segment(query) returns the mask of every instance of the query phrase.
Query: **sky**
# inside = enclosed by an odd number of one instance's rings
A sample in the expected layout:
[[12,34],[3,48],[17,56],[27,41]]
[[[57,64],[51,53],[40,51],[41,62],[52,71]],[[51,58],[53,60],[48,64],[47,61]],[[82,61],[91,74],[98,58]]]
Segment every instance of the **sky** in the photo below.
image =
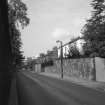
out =
[[46,50],[51,50],[53,47],[57,45],[56,40],[60,40],[64,42],[63,43],[70,41],[70,38],[79,36],[82,34],[80,33],[82,28],[86,22],[86,18],[87,19],[90,17],[92,8],[91,8],[90,4],[92,0],[22,0],[27,6],[28,7],[28,11],[27,12],[30,19],[30,24],[23,30],[22,31],[22,40],[23,46],[22,44],[22,49],[24,52],[24,56],[29,57],[37,56],[41,53],[45,53],[48,51]]

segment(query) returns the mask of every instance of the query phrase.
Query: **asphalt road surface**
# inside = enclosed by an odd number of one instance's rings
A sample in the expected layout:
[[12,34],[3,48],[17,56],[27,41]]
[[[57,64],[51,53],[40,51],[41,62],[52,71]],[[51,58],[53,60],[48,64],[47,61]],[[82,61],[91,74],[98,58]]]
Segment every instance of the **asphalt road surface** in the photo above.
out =
[[17,75],[17,91],[18,95],[19,105],[105,105],[105,92],[98,91],[90,88],[83,87],[83,86],[72,83],[69,81],[62,80],[45,76],[33,73],[27,72],[19,72]]

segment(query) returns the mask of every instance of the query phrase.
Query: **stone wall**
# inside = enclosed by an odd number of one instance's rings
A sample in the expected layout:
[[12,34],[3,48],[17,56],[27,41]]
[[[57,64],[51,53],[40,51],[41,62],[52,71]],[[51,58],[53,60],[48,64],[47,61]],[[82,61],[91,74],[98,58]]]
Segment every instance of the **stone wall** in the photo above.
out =
[[[93,79],[93,75],[94,77],[93,72],[93,67],[94,69],[93,64],[93,59],[91,58],[82,58],[80,59],[64,59],[63,61],[63,65],[64,75],[73,76],[80,77],[86,79],[91,79],[89,80]],[[45,72],[57,73],[61,73],[61,65],[60,60],[56,60],[55,62],[54,60],[54,65],[53,66],[45,67]]]
[[35,64],[34,67],[34,71],[38,73],[39,72],[41,72],[41,64],[37,63],[39,64]]
[[96,71],[96,81],[100,81],[105,82],[105,59],[103,58],[96,57],[95,59]]
[[[78,77],[90,80],[94,80],[95,76],[96,77],[96,81],[98,81],[105,82],[105,59],[103,58],[96,57],[93,61],[93,58],[89,58],[73,59],[64,59],[63,62],[63,67],[64,73],[63,71],[64,75],[65,75]],[[61,72],[61,64],[60,60],[56,60],[55,59],[54,64],[53,66],[49,66],[44,68],[40,65],[42,64],[36,64],[35,69],[36,72],[45,72],[56,73],[60,74]],[[95,62],[95,66],[94,64]]]

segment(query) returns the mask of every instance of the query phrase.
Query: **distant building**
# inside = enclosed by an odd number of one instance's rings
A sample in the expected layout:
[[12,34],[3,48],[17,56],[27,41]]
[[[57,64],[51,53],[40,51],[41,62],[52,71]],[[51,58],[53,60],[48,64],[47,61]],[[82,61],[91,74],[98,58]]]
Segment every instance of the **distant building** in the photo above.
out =
[[48,49],[47,54],[41,53],[40,54],[39,58],[38,56],[37,59],[34,59],[33,66],[33,70],[36,72],[44,72],[44,69],[43,64],[47,64],[45,63],[49,64],[49,62],[52,63],[54,63],[52,62],[58,58],[58,51],[57,47],[54,47],[51,51],[49,50]]
[[54,60],[58,58],[58,51],[57,47],[52,47],[54,48],[50,51],[49,49],[47,52],[47,54],[41,53],[40,52],[40,56],[37,58],[37,62],[44,63],[42,62]]
[[45,57],[45,54],[44,53],[40,53],[40,57]]
[[54,60],[58,58],[58,52],[57,47],[54,47],[51,51],[47,51],[46,58],[48,60]]

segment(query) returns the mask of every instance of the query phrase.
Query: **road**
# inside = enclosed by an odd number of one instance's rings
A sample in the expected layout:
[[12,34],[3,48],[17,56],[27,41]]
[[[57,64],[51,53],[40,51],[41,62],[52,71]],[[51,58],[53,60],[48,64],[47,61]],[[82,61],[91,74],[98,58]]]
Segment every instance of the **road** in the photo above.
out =
[[18,95],[19,105],[105,105],[105,92],[101,92],[90,88],[83,87],[83,86],[72,83],[69,81],[62,80],[45,76],[29,72],[19,72],[17,75],[17,91]]

